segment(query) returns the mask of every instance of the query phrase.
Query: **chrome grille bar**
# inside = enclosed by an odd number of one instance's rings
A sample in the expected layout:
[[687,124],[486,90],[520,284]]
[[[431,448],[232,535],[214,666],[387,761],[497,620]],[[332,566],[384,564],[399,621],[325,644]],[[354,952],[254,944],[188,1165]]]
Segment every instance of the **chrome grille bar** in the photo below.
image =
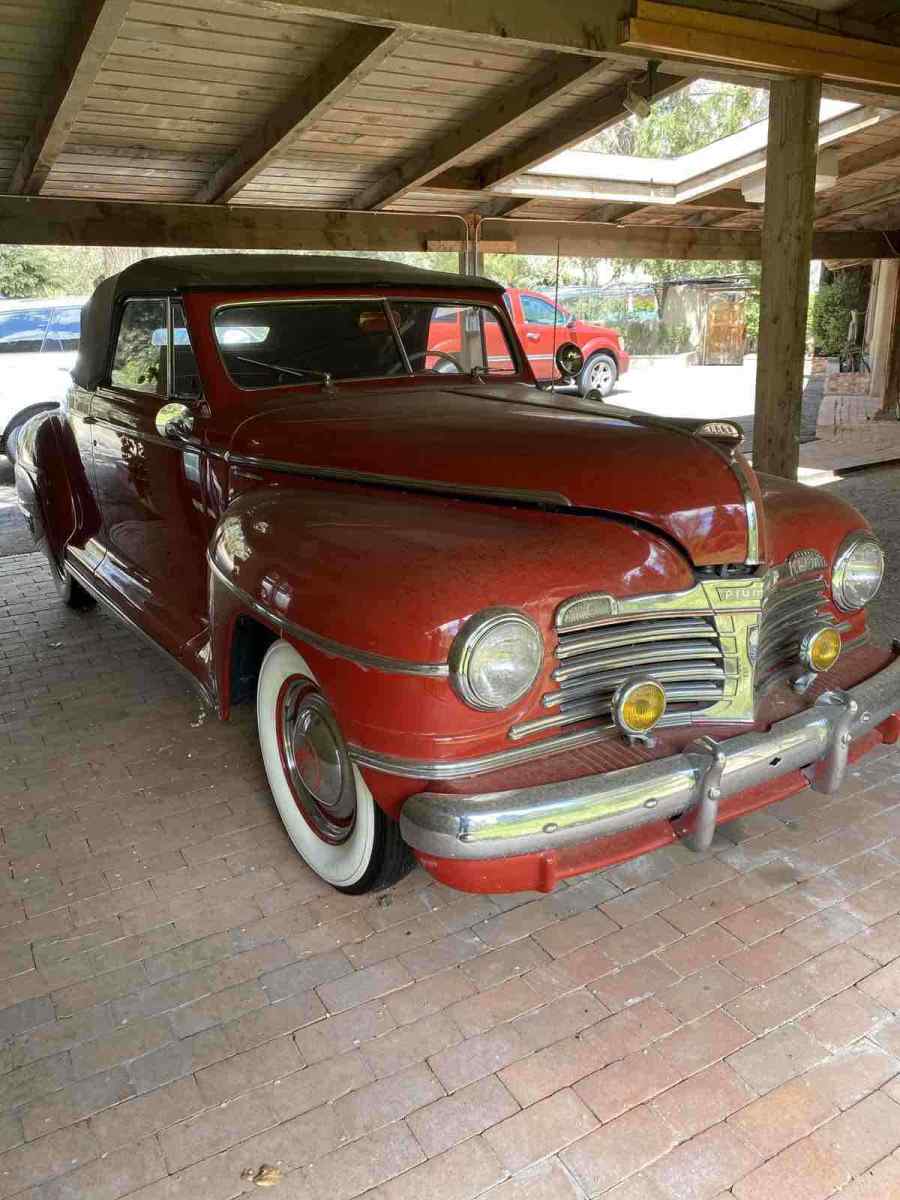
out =
[[656,611],[623,619],[610,616],[590,628],[560,635],[557,653],[558,664],[551,677],[558,687],[542,697],[542,707],[551,710],[548,715],[517,724],[508,733],[512,740],[594,718],[602,718],[598,729],[613,728],[610,718],[613,692],[624,680],[638,672],[664,683],[668,702],[673,708],[672,721],[689,719],[690,712],[701,711],[721,700],[726,688],[726,672],[720,637],[712,616],[674,611],[670,615]]
[[762,605],[758,651],[755,669],[755,686],[759,688],[774,677],[795,667],[799,669],[799,650],[802,636],[814,622],[819,621],[837,627],[837,623],[827,611],[824,575],[818,573],[813,576],[783,580],[767,596]]

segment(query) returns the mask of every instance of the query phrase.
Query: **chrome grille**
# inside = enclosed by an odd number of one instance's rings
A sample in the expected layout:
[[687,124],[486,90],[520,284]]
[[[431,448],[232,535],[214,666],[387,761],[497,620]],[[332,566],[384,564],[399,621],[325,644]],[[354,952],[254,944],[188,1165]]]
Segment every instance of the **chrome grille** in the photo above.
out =
[[514,739],[610,714],[613,691],[627,678],[639,672],[664,684],[671,714],[698,712],[722,699],[725,687],[726,669],[721,642],[713,617],[680,614],[662,615],[657,612],[644,617],[600,623],[592,628],[560,634],[556,656],[559,663],[552,675],[556,688],[543,696],[542,703],[549,715],[514,726],[509,735]]
[[755,683],[757,687],[763,686],[779,675],[791,669],[801,670],[799,653],[802,636],[814,622],[822,622],[839,627],[827,609],[824,575],[817,574],[813,576],[784,579],[769,591],[762,604],[759,639],[755,669]]

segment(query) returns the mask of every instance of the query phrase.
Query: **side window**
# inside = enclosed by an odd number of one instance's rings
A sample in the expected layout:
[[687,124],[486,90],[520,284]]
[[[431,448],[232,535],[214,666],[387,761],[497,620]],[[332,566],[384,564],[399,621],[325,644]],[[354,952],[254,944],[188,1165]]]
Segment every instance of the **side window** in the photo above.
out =
[[68,351],[73,352],[78,350],[80,337],[80,319],[81,311],[79,307],[55,309],[51,316],[49,327],[42,348],[43,352],[57,352]]
[[111,374],[111,384],[124,388],[165,396],[167,392],[166,366],[167,362],[166,330],[167,326],[167,306],[165,300],[130,300],[125,303],[120,324]]
[[37,308],[29,310],[21,310],[0,315],[0,354],[9,353],[36,353],[40,351],[50,317],[50,308]]
[[546,301],[537,297],[524,294],[520,296],[524,320],[529,322],[544,325],[564,324],[562,317],[553,305]]
[[182,305],[180,301],[172,303],[173,340],[173,378],[172,395],[190,399],[198,399],[202,394],[199,372],[187,329]]

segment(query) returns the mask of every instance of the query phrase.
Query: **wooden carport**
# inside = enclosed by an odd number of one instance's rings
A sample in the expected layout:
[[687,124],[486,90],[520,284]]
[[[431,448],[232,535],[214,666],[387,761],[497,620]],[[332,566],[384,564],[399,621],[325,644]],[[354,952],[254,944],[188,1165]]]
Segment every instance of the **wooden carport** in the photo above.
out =
[[[889,0],[771,0],[761,21],[758,5],[740,0],[607,0],[339,0],[339,11],[291,0],[34,0],[26,6],[0,5],[3,136],[0,140],[0,242],[27,243],[380,250],[458,249],[470,269],[482,250],[691,259],[762,258],[763,274],[755,458],[758,469],[794,475],[810,257],[844,260],[896,258],[900,243],[900,18]],[[771,89],[766,208],[746,201],[736,186],[716,186],[683,204],[617,203],[544,191],[534,197],[510,196],[510,182],[622,118],[631,92],[656,100],[697,76],[734,79]],[[820,94],[871,107],[874,123],[836,138],[840,183],[819,200],[813,195]]]

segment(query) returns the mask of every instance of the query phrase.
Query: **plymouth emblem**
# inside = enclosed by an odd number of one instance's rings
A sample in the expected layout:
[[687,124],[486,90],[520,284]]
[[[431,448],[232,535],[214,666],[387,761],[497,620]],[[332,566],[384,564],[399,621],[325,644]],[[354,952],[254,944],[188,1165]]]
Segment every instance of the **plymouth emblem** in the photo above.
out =
[[794,577],[811,572],[825,570],[826,562],[821,552],[811,548],[794,551],[787,559],[786,566],[790,576]]

